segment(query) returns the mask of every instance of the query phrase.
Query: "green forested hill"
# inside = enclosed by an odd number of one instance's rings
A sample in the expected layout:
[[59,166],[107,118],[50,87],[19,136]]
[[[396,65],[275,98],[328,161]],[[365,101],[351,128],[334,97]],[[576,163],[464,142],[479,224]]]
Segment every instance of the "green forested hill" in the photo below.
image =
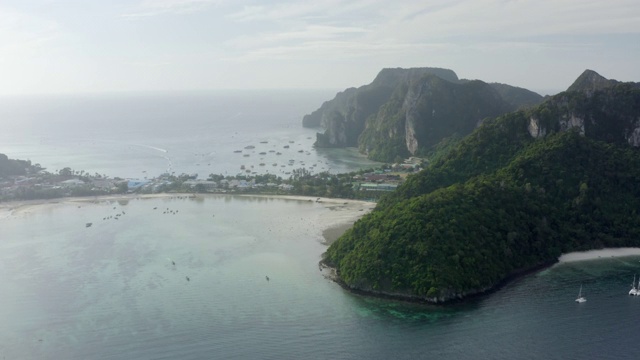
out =
[[566,92],[531,110],[515,112],[487,122],[463,140],[445,157],[411,178],[396,192],[383,199],[372,213],[364,217],[328,249],[324,262],[337,268],[339,277],[347,286],[361,290],[437,302],[447,301],[490,289],[511,276],[555,261],[561,253],[603,247],[640,246],[640,151],[634,146],[633,135],[640,126],[640,107],[635,105],[640,98],[640,90],[617,85],[599,92]]
[[315,147],[358,147],[359,151],[373,160],[391,162],[410,156],[424,156],[456,139],[467,135],[485,119],[540,103],[543,97],[528,90],[498,83],[488,84],[479,80],[460,80],[452,70],[439,68],[415,68],[405,69],[398,68],[382,70],[371,84],[345,90],[303,118],[303,125],[309,127],[322,127],[324,132],[317,134]]

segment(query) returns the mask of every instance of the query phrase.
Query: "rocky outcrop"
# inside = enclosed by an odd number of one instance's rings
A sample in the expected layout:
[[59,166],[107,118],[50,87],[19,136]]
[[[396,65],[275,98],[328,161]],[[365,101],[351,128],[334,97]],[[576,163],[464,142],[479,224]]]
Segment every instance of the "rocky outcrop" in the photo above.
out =
[[573,129],[577,129],[580,135],[585,135],[585,118],[572,113],[569,114],[559,119],[560,131],[567,131]]
[[636,147],[640,146],[640,116],[636,121],[636,126],[631,129],[631,130],[626,137],[627,142],[631,145],[635,147]]
[[[581,135],[608,142],[621,144],[625,143],[634,146],[640,146],[640,87],[638,83],[624,83],[613,80],[608,80],[601,77],[594,72],[587,71],[570,88],[579,90],[566,91],[555,96],[531,111],[528,127],[529,134],[535,138],[540,138],[556,132],[574,130]],[[580,88],[576,83],[589,85]]]
[[528,129],[529,134],[534,138],[544,137],[547,133],[547,129],[541,126],[540,123],[540,119],[533,116],[529,118]]
[[602,76],[596,72],[592,70],[587,69],[581,74],[567,90],[568,91],[580,91],[589,94],[593,93],[595,91],[600,90],[611,87],[619,83],[618,81],[614,80],[610,80]]

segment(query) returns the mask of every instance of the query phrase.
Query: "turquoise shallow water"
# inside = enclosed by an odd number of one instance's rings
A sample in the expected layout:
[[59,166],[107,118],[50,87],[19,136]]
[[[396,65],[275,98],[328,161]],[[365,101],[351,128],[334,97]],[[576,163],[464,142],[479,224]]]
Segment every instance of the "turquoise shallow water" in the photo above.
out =
[[[632,351],[640,331],[635,318],[640,311],[640,298],[626,296],[633,274],[640,269],[640,256],[561,264],[510,283],[493,294],[444,308],[354,296],[323,277],[317,263],[323,251],[321,217],[332,211],[320,203],[273,199],[215,196],[198,199],[168,198],[44,206],[23,210],[0,218],[0,320],[0,356],[9,359],[298,359],[391,359],[441,358],[460,359],[575,359],[594,358],[605,359],[636,358]],[[574,302],[580,283],[588,301],[581,305]]]

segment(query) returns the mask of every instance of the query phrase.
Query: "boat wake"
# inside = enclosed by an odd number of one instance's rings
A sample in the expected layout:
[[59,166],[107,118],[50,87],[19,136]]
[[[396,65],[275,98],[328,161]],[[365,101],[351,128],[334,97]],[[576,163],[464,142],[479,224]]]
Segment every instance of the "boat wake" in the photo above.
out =
[[165,153],[168,153],[168,150],[153,146],[149,145],[141,144],[130,144],[136,146],[150,149]]

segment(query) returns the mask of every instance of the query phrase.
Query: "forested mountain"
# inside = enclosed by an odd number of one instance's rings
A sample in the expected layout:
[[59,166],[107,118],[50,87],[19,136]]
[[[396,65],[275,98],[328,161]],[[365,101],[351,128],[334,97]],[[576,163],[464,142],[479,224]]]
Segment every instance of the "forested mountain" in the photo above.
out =
[[390,162],[411,155],[423,155],[429,153],[441,140],[467,135],[484,119],[542,102],[541,96],[528,90],[498,83],[488,84],[478,80],[460,80],[452,70],[435,68],[414,68],[410,69],[383,69],[372,83],[358,88],[350,88],[336,95],[333,100],[325,102],[319,109],[304,117],[303,126],[324,128],[324,132],[317,135],[316,147],[357,147],[371,159]]
[[554,262],[562,252],[607,247],[640,246],[640,154],[638,136],[640,125],[640,91],[634,83],[610,83],[607,87],[572,90],[556,95],[537,107],[507,114],[487,121],[457,144],[446,156],[410,178],[395,192],[382,199],[375,210],[360,220],[327,250],[324,261],[337,269],[339,278],[346,286],[364,291],[433,302],[444,302],[489,290],[514,275]]
[[409,81],[427,74],[431,74],[452,82],[459,82],[458,77],[452,70],[436,68],[426,68],[399,69],[383,69],[376,77],[372,83],[358,88],[350,88],[337,94],[334,99],[326,102],[318,109],[312,113],[304,116],[303,121],[303,127],[321,127],[325,129],[324,133],[317,136],[316,146],[323,147],[358,147],[358,138],[364,129],[367,118],[376,113],[381,106],[389,100],[396,87]]

